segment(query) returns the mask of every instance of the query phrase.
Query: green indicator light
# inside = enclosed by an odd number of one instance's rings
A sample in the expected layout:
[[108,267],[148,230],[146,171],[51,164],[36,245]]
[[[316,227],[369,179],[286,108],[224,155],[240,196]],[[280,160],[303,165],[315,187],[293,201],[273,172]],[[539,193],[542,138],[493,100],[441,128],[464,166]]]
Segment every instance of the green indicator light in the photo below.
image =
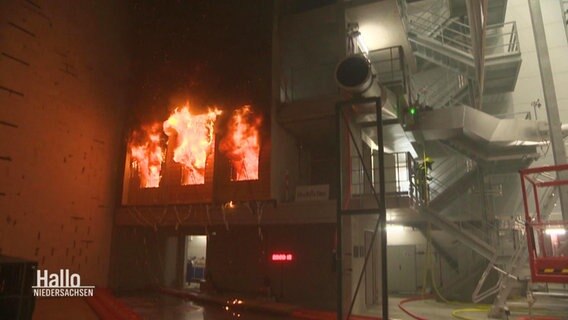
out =
[[411,115],[415,115],[417,110],[415,109],[417,108],[411,108],[410,107],[409,112]]

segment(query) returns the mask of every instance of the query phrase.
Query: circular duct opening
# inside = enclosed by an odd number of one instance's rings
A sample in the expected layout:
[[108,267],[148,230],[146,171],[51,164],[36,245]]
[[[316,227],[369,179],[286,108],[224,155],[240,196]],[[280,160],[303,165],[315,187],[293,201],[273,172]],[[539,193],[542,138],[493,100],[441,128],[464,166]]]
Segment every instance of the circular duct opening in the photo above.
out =
[[341,61],[338,65],[336,71],[336,80],[339,86],[346,90],[353,92],[362,92],[369,88],[372,79],[370,67],[369,63],[365,57],[361,56],[350,56]]

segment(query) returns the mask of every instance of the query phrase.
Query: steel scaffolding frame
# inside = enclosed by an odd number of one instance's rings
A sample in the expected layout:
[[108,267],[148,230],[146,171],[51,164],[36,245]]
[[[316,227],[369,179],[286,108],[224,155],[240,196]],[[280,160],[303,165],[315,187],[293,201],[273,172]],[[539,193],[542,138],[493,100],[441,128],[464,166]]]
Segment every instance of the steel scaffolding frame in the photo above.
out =
[[[338,296],[337,301],[337,319],[343,320],[343,291],[343,225],[342,221],[343,217],[365,214],[378,214],[378,218],[373,231],[371,242],[365,253],[364,263],[358,279],[357,286],[349,304],[349,309],[347,313],[347,319],[349,319],[367,267],[377,236],[380,229],[380,246],[381,282],[381,306],[383,319],[389,319],[388,313],[387,256],[386,211],[385,198],[384,153],[381,101],[380,97],[357,97],[336,103],[336,129],[338,145],[337,150],[338,169],[337,182],[338,189],[337,210],[337,250],[336,254],[338,270],[337,275]],[[377,133],[379,184],[379,192],[374,188],[371,170],[364,165],[362,153],[355,142],[355,137],[349,125],[346,125],[350,140],[354,145],[363,168],[365,178],[369,182],[373,197],[377,207],[370,209],[346,209],[344,201],[343,160],[343,128],[348,122],[344,111],[348,107],[374,104],[375,122]],[[350,173],[350,167],[346,169]]]

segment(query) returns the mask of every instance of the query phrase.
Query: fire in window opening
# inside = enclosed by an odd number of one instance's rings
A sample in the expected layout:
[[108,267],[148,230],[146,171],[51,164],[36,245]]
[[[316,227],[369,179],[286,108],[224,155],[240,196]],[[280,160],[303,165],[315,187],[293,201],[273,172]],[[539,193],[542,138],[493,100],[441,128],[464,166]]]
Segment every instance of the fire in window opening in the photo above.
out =
[[262,117],[256,114],[250,105],[245,105],[235,110],[232,115],[229,121],[227,134],[221,142],[219,148],[227,157],[230,161],[231,165],[231,181],[257,180],[259,177],[260,129],[262,121]]
[[173,155],[173,160],[182,165],[182,185],[193,185],[205,183],[205,168],[208,155],[213,151],[215,122],[217,118],[222,112],[216,108],[209,108],[207,113],[196,115],[191,113],[189,107],[189,103],[184,106],[176,109],[171,113],[169,118],[163,124],[163,129],[167,136],[173,138],[175,147]]
[[162,164],[165,158],[165,140],[160,122],[143,126],[139,129],[133,130],[129,139],[128,148],[130,154],[132,170],[136,171],[138,175],[140,188],[156,188],[160,185]]

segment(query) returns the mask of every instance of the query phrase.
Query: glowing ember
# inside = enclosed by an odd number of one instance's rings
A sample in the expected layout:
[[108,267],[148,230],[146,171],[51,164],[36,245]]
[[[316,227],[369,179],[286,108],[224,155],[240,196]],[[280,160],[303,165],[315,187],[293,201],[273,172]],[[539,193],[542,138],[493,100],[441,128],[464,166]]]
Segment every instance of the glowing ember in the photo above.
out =
[[191,114],[188,105],[176,109],[163,124],[164,132],[169,136],[176,136],[173,161],[183,165],[182,178],[182,185],[205,184],[205,168],[207,156],[211,152],[214,140],[214,126],[216,118],[222,112],[216,109],[211,109],[206,114],[196,115]]
[[160,123],[156,123],[149,126],[143,126],[140,130],[136,130],[132,132],[129,142],[129,148],[132,161],[132,168],[137,169],[141,188],[155,188],[159,187],[161,176],[161,168],[164,157],[162,146],[162,132]]
[[261,117],[254,114],[250,106],[246,105],[234,111],[229,124],[229,130],[226,136],[222,141],[219,149],[230,159],[233,171],[233,175],[232,180],[240,181],[245,180],[253,180],[258,179],[259,173],[259,156],[260,148],[259,129],[262,121]]

